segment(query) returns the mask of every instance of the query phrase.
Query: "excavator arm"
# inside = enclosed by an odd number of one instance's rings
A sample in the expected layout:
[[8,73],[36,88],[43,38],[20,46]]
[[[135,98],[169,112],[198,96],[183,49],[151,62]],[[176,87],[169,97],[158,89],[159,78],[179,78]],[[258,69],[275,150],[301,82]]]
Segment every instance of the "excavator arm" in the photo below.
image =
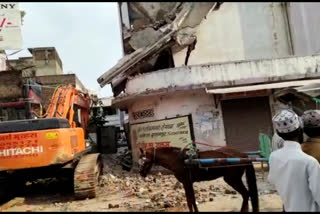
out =
[[[69,123],[72,128],[81,127],[85,130],[88,124],[89,116],[90,99],[88,94],[84,93],[70,85],[61,86],[56,89],[53,95],[45,115],[46,118],[63,118],[68,119]],[[77,113],[78,121],[81,124],[78,124],[74,121],[75,113]]]

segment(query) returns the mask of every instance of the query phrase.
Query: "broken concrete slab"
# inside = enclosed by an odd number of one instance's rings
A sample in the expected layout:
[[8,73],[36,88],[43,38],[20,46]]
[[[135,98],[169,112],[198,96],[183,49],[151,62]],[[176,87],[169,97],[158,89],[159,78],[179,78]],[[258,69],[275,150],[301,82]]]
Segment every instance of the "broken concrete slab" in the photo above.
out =
[[130,38],[129,43],[133,49],[137,50],[137,49],[145,47],[153,44],[159,40],[163,35],[161,32],[157,31],[150,27],[148,27],[132,35],[131,40]]
[[190,45],[195,41],[196,37],[196,29],[189,27],[187,27],[177,32],[176,39],[177,43],[181,46],[185,46]]
[[[174,9],[179,11],[176,15],[174,20],[165,28],[166,34],[161,33],[161,31],[154,31],[150,27],[143,29],[139,32],[132,32],[130,42],[130,44],[136,51],[125,57],[121,60],[113,67],[108,71],[102,75],[97,80],[101,87],[112,82],[112,86],[113,88],[119,85],[131,75],[139,71],[138,66],[159,55],[160,53],[172,39],[177,31],[182,30],[187,27],[193,28],[197,25],[201,23],[202,20],[216,3],[196,3],[186,2],[179,5],[180,10]],[[180,35],[179,40],[181,44],[189,44],[193,43],[195,39],[192,34],[187,33],[193,31],[190,29],[185,29]],[[116,82],[112,81],[117,78]],[[173,44],[169,45],[173,47]],[[149,36],[148,32],[151,33]],[[145,13],[144,15],[148,17]]]

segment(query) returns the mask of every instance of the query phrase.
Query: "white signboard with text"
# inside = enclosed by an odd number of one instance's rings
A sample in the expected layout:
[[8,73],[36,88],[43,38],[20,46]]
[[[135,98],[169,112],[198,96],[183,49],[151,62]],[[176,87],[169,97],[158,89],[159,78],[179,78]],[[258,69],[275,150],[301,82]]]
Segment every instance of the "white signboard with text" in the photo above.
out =
[[192,137],[190,125],[190,121],[188,116],[184,116],[182,117],[173,118],[169,119],[166,119],[158,121],[147,122],[138,124],[132,124],[130,128],[131,130],[131,135],[134,142],[137,146],[141,148],[158,147],[156,148],[163,147],[173,147],[184,148],[188,144],[192,143]]
[[19,3],[11,2],[0,2],[0,50],[12,50],[21,49],[22,47],[22,42],[21,21],[21,15],[19,7]]

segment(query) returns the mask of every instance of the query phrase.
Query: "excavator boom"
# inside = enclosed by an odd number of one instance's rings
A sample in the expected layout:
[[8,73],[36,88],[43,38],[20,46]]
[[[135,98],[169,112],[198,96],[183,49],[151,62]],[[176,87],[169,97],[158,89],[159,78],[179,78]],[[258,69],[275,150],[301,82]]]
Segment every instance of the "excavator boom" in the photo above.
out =
[[88,94],[80,91],[76,89],[71,85],[66,86],[58,87],[55,91],[52,98],[47,110],[45,117],[48,118],[63,118],[68,119],[70,126],[74,128],[79,126],[74,122],[75,107],[79,113],[77,116],[78,117],[78,121],[81,125],[80,126],[85,130],[88,123],[89,115],[90,99]]

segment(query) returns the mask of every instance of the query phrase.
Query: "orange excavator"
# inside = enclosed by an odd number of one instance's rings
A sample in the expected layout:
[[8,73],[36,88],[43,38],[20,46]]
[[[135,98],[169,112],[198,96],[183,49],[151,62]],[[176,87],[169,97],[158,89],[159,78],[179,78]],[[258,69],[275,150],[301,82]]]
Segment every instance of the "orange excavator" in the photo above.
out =
[[0,123],[0,195],[6,195],[13,192],[15,188],[19,188],[19,184],[23,184],[27,181],[43,178],[55,177],[61,174],[65,175],[69,173],[73,176],[74,193],[76,198],[80,199],[96,197],[99,176],[102,171],[102,162],[99,153],[92,153],[91,146],[87,146],[85,138],[85,132],[88,122],[89,117],[90,99],[89,95],[78,90],[70,85],[57,87],[52,97],[46,113],[38,119],[9,121]]

